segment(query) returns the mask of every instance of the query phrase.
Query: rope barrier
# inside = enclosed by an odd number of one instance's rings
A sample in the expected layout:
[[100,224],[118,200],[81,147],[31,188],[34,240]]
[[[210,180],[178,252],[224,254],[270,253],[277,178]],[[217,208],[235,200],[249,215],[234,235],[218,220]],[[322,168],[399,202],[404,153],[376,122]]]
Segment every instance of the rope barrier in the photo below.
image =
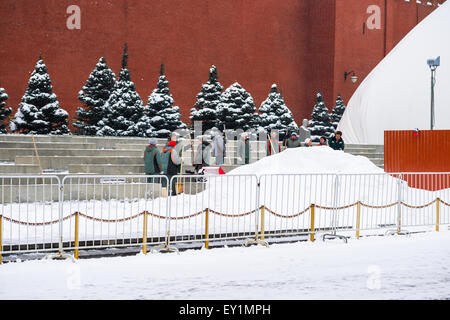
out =
[[[146,211],[137,214],[132,216],[118,219],[110,219],[96,218],[80,212],[76,212],[67,216],[62,219],[58,219],[46,222],[29,222],[21,221],[0,215],[5,221],[21,225],[38,226],[50,225],[58,223],[60,220],[65,221],[75,216],[76,214],[89,220],[98,221],[96,222],[112,223],[123,222],[138,218],[140,216],[145,214],[159,219],[180,220],[189,219],[202,214],[208,210],[212,213],[223,217],[234,218],[246,216],[255,213],[263,208],[271,214],[281,218],[295,218],[305,213],[311,209],[311,205],[301,211],[292,215],[285,215],[277,213],[265,206],[262,206],[258,209],[240,214],[229,214],[221,213],[212,209],[205,209],[187,216],[175,217],[167,217],[159,215]],[[331,207],[316,205],[314,207],[324,210],[341,210],[350,208],[355,206],[359,203],[357,202],[345,206],[337,207]],[[402,205],[412,209],[421,209],[433,205],[439,199],[436,199],[426,204],[414,206],[415,205],[410,205],[404,202],[401,202]],[[380,206],[365,204],[360,202],[361,206],[374,209],[384,209],[398,205],[398,202]],[[450,207],[450,204],[439,198],[441,204]]]
[[263,206],[265,209],[266,210],[273,215],[274,215],[281,218],[294,218],[303,214],[309,210],[310,210],[311,206],[312,205],[310,205],[302,211],[296,214],[290,215],[284,215],[278,214],[271,210],[265,206]]
[[[60,219],[55,220],[51,221],[38,223],[39,222],[26,222],[17,220],[1,215],[0,216],[2,216],[4,220],[9,222],[21,225],[41,226],[45,225],[49,225],[54,224],[60,222]],[[76,214],[74,213],[70,215],[63,218],[62,221],[64,221],[71,218]]]
[[401,204],[409,208],[415,209],[419,209],[427,207],[433,204],[438,200],[436,199],[432,201],[431,202],[424,205],[415,206],[406,204],[407,203],[401,202]]
[[398,202],[390,203],[392,204],[384,205],[380,206],[372,205],[365,204],[361,202],[361,206],[374,209],[382,209],[392,207],[398,205]]
[[229,214],[220,213],[212,209],[206,209],[210,212],[220,216],[229,217],[233,218],[234,217],[240,217],[249,215],[253,213],[257,212],[257,210],[253,210],[242,214],[233,215]]

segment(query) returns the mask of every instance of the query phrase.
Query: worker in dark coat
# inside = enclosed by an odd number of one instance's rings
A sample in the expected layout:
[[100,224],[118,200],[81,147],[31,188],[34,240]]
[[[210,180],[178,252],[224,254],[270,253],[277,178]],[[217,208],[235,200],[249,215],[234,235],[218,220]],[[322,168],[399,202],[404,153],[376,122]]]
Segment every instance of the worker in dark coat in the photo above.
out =
[[[180,170],[180,166],[182,162],[182,160],[175,148],[176,146],[176,141],[169,141],[166,147],[165,146],[161,155],[162,164],[162,168],[163,174],[167,177],[169,182],[173,176],[178,175]],[[175,184],[175,179],[173,179],[171,187],[172,191],[172,195],[176,195]],[[162,182],[162,187],[167,187],[167,182],[163,178]]]
[[335,136],[331,137],[328,141],[328,144],[332,149],[337,150],[342,150],[342,152],[345,148],[345,145],[343,140],[342,137],[342,132],[340,131],[336,131]]
[[298,139],[298,134],[295,132],[293,132],[291,136],[287,141],[287,148],[296,148],[301,146],[301,142],[299,138]]
[[[161,155],[157,147],[157,139],[152,137],[149,141],[149,145],[145,148],[144,155],[144,171],[146,175],[159,175],[162,170],[162,162]],[[156,179],[158,183],[160,179],[148,178],[147,181],[149,183],[153,183]]]

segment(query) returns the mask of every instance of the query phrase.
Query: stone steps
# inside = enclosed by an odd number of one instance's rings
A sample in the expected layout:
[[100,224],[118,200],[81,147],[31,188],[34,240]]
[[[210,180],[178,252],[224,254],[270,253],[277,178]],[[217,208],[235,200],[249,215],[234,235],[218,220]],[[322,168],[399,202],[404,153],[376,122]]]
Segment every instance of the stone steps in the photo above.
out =
[[[39,149],[38,152],[39,157],[50,156],[101,156],[108,157],[124,156],[143,157],[143,150],[122,150],[100,149]],[[33,148],[10,148],[8,149],[0,149],[0,158],[10,161],[14,161],[17,156],[35,156],[35,152]]]
[[[96,143],[75,143],[53,142],[36,142],[36,148],[39,152],[40,149],[96,149]],[[34,144],[31,142],[12,142],[0,141],[0,149],[21,148],[26,148],[34,150]]]
[[40,170],[39,166],[30,164],[26,164],[18,165],[17,164],[13,165],[1,165],[0,163],[0,175],[7,174],[12,175],[10,174],[15,174],[19,175],[23,174],[30,175],[36,175],[40,174]]
[[345,152],[357,156],[362,156],[366,157],[370,160],[376,165],[384,170],[384,145],[366,145],[350,144],[346,144],[345,148]]
[[[138,165],[143,163],[143,157],[117,156],[110,157],[94,156],[40,156],[39,159],[40,164],[43,169],[56,169],[69,170],[69,165],[74,164],[82,165],[101,164],[105,165],[110,164],[121,164],[123,165],[134,164]],[[15,162],[17,164],[31,164],[38,165],[37,157],[33,156],[17,156]]]

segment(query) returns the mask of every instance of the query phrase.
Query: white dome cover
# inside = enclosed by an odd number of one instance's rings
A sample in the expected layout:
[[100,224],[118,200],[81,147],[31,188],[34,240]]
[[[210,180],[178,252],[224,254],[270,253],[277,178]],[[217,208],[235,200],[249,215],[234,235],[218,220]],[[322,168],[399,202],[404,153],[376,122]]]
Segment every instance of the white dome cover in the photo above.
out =
[[441,56],[441,66],[437,68],[435,91],[435,124],[434,129],[450,129],[450,3],[446,2],[434,11],[412,30],[372,71],[361,84],[353,95],[339,124],[338,129],[342,131],[345,143],[370,144],[384,144],[384,130],[412,130],[416,128],[423,130],[430,130],[431,104],[431,72],[426,60]]

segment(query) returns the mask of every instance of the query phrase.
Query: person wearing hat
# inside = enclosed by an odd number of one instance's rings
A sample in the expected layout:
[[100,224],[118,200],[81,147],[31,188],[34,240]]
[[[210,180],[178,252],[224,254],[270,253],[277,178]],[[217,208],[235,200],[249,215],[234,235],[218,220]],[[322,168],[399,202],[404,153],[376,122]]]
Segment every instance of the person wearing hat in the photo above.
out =
[[[176,141],[171,140],[163,149],[161,156],[162,168],[163,173],[167,178],[170,183],[171,178],[179,173],[181,162],[182,164],[182,159],[178,153],[175,149],[176,145]],[[172,191],[172,195],[176,195],[175,184],[175,179],[173,179],[171,187]],[[167,187],[167,181],[163,178],[162,183],[162,187]]]
[[[162,168],[162,162],[161,155],[157,147],[157,138],[149,138],[149,145],[145,148],[144,155],[144,171],[146,175],[160,175]],[[147,178],[147,183],[153,183],[155,179],[153,178]]]
[[342,132],[340,131],[336,131],[335,135],[328,140],[328,144],[332,149],[337,150],[344,150],[345,146],[344,142],[342,138]]
[[301,143],[299,137],[298,139],[298,134],[295,132],[293,132],[291,136],[287,141],[287,148],[296,148],[301,146]]
[[307,147],[311,147],[313,146],[312,141],[310,138],[306,138],[308,139],[305,139],[305,145],[303,146]]

